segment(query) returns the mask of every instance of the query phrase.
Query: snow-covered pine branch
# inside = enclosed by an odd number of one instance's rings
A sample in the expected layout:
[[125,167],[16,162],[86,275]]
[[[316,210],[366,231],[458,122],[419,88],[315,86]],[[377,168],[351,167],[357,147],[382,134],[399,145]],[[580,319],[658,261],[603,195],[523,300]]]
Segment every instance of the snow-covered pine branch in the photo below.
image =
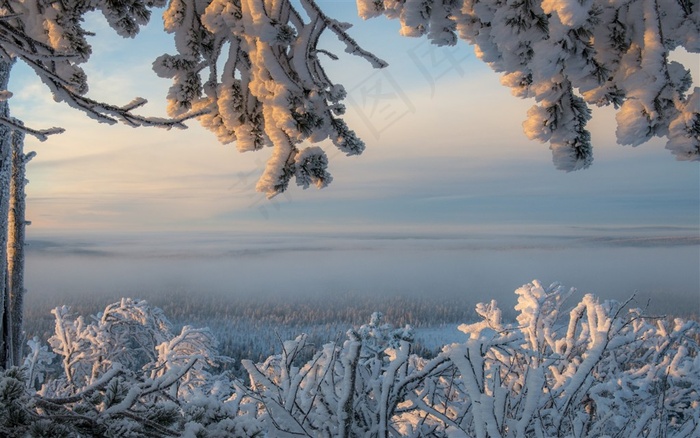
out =
[[[199,116],[201,112],[181,115],[173,119],[143,116],[132,111],[146,103],[140,97],[129,104],[122,106],[96,101],[85,96],[88,90],[88,78],[79,65],[89,59],[92,49],[86,37],[91,34],[82,28],[83,15],[92,11],[101,11],[112,28],[121,36],[132,37],[137,34],[140,26],[146,24],[150,18],[150,8],[164,6],[164,1],[112,1],[82,2],[73,0],[48,4],[39,3],[33,4],[12,0],[1,3],[0,10],[3,14],[0,20],[0,57],[9,69],[17,58],[28,65],[49,89],[56,101],[63,102],[100,122],[112,124],[121,122],[130,126],[150,126],[168,128],[185,128],[184,121]],[[62,132],[62,128],[33,129],[6,117],[1,117],[0,123],[22,131],[43,141],[50,135]]]
[[62,128],[58,127],[54,127],[46,129],[42,129],[38,130],[25,126],[24,123],[21,123],[16,119],[8,117],[0,117],[0,123],[12,129],[16,132],[21,132],[21,133],[30,135],[36,138],[41,141],[46,141],[50,135],[60,134],[66,131]]
[[[386,63],[360,47],[346,32],[349,26],[327,17],[313,0],[301,0],[300,4],[309,18],[306,22],[291,0],[214,0],[203,2],[183,0],[170,2],[164,16],[166,31],[173,33],[178,54],[160,56],[152,65],[159,76],[174,79],[168,95],[170,115],[174,117],[189,111],[206,111],[199,118],[202,125],[214,132],[222,143],[234,142],[240,151],[253,151],[272,145],[273,151],[256,189],[271,197],[286,190],[292,176],[304,189],[312,184],[320,188],[332,181],[327,169],[327,154],[319,147],[299,150],[299,144],[306,140],[315,144],[327,139],[347,155],[361,154],[365,146],[339,117],[346,111],[342,102],[346,95],[344,88],[328,79],[318,55],[328,53],[317,48],[319,38],[326,29],[332,31],[346,47],[346,52],[362,57],[376,67],[385,67]],[[223,71],[217,71],[217,65],[223,65]]]
[[625,0],[612,2],[599,0],[544,0],[538,1],[468,0],[357,0],[359,15],[366,19],[381,15],[401,21],[401,36],[425,36],[436,45],[455,45],[459,37],[474,46],[477,56],[495,71],[502,74],[501,81],[516,97],[533,98],[538,103],[529,110],[523,128],[529,138],[549,142],[555,167],[568,171],[589,167],[593,159],[590,135],[585,127],[591,116],[589,105],[602,106],[613,105],[617,110],[617,139],[619,143],[636,146],[655,136],[667,138],[666,148],[680,160],[700,160],[700,89],[689,90],[693,82],[686,66],[667,58],[673,50],[680,48],[692,53],[700,53],[700,15],[697,2],[670,0]]

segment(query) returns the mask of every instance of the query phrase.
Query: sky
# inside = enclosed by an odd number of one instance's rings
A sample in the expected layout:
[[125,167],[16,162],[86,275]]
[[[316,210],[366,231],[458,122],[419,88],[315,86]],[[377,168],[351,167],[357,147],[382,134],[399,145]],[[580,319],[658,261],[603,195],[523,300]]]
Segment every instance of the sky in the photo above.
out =
[[[319,2],[329,15],[354,24],[350,33],[362,46],[389,62],[389,68],[374,71],[369,64],[344,54],[331,35],[323,43],[342,57],[326,66],[329,76],[348,90],[346,121],[368,145],[361,156],[347,157],[328,148],[333,184],[322,190],[303,190],[291,184],[289,191],[270,200],[254,190],[270,150],[240,154],[233,145],[220,145],[213,135],[190,121],[187,131],[102,125],[53,100],[44,86],[22,65],[15,66],[10,85],[12,114],[34,128],[64,127],[67,131],[42,143],[27,137],[26,149],[38,152],[28,167],[28,237],[38,242],[73,241],[90,247],[107,244],[106,236],[138,235],[151,247],[170,248],[174,235],[190,252],[208,248],[198,236],[290,236],[423,236],[453,237],[441,242],[492,236],[585,237],[599,243],[631,236],[642,240],[648,259],[637,268],[632,264],[623,270],[628,278],[657,263],[660,257],[678,261],[676,269],[657,273],[681,282],[685,295],[700,294],[700,169],[697,162],[677,162],[658,139],[634,148],[615,144],[614,109],[595,109],[590,126],[594,148],[594,163],[588,170],[566,173],[554,169],[548,145],[528,140],[520,127],[533,101],[516,99],[464,41],[451,48],[433,47],[424,40],[398,36],[399,24],[381,17],[364,22],[357,17],[354,2]],[[171,36],[163,34],[159,16],[155,13],[151,24],[135,40],[119,40],[98,16],[89,17],[86,26],[98,35],[93,40],[94,55],[85,67],[91,82],[90,97],[123,104],[138,96],[150,100],[142,113],[162,117],[169,80],[157,78],[150,68],[154,58],[172,50]],[[693,70],[694,79],[700,77],[697,55],[680,55]],[[240,245],[240,240],[221,239],[220,245]],[[612,263],[619,254],[612,252],[600,257]],[[519,264],[511,259],[505,266],[514,271]],[[36,283],[48,288],[55,277]],[[38,244],[35,251],[52,247]],[[380,240],[369,246],[383,248]],[[663,253],[673,247],[681,252]],[[443,275],[455,275],[459,267]]]

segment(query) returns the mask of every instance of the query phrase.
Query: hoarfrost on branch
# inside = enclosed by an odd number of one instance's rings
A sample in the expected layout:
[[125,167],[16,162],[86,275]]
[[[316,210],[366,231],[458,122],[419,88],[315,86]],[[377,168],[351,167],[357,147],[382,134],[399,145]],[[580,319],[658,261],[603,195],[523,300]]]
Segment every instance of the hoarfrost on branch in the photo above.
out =
[[500,437],[544,436],[551,437],[649,436],[694,437],[700,432],[700,363],[698,322],[646,316],[626,303],[599,300],[588,293],[578,303],[566,304],[577,292],[555,283],[547,287],[536,280],[517,289],[516,321],[507,324],[496,302],[478,304],[479,321],[459,326],[467,336],[460,342],[446,345],[431,359],[413,353],[413,328],[395,328],[384,322],[381,313],[373,314],[369,323],[348,331],[346,340],[314,347],[305,334],[282,343],[281,353],[259,362],[239,358],[248,374],[247,382],[214,371],[224,358],[217,356],[216,343],[208,330],[185,327],[176,335],[161,312],[142,301],[124,299],[89,320],[71,314],[68,308],[55,309],[56,334],[48,341],[60,361],[52,363],[52,355],[34,339],[24,369],[11,368],[0,379],[0,433],[31,430],[40,437],[57,431],[64,436],[100,436],[110,430],[142,436],[247,436]]
[[553,0],[531,1],[475,0],[357,0],[359,15],[365,19],[381,15],[401,21],[401,36],[425,36],[436,45],[455,45],[459,38],[474,46],[477,56],[501,76],[502,84],[511,88],[513,95],[523,98],[534,98],[537,103],[528,112],[523,128],[529,138],[550,143],[555,167],[567,171],[587,168],[593,161],[591,140],[586,125],[591,116],[590,106],[614,106],[617,110],[617,139],[619,143],[636,146],[655,136],[667,138],[666,148],[680,160],[700,161],[700,90],[692,85],[690,70],[678,62],[669,60],[669,54],[680,47],[690,53],[700,53],[700,18],[697,1],[678,0]]

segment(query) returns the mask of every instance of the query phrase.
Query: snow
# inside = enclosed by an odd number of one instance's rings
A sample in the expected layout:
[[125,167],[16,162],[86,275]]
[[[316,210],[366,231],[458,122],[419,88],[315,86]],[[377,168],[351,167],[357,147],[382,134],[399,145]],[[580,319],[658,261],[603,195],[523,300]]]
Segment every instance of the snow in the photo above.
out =
[[[698,323],[647,318],[641,311],[586,295],[568,313],[564,302],[576,292],[555,283],[546,287],[536,280],[517,289],[516,321],[508,323],[495,300],[475,307],[480,320],[458,326],[465,337],[442,341],[442,349],[432,360],[413,353],[415,331],[409,326],[395,329],[376,312],[365,325],[348,330],[347,339],[318,346],[307,344],[307,334],[282,343],[283,351],[259,362],[237,357],[248,373],[248,383],[216,371],[214,366],[233,361],[219,356],[212,331],[187,325],[177,334],[162,313],[144,301],[125,298],[92,317],[75,316],[66,305],[54,309],[55,333],[47,341],[53,352],[32,339],[24,388],[19,385],[20,370],[9,368],[0,376],[0,432],[10,423],[22,435],[54,423],[72,432],[90,426],[98,436],[106,430],[123,435],[268,435],[385,436],[403,431],[418,436],[582,436],[697,435],[700,422],[697,391],[699,379]],[[327,155],[321,145],[300,149],[301,142],[319,143],[328,138],[347,155],[362,153],[364,145],[337,115],[342,114],[343,89],[325,75],[315,47],[323,30],[331,30],[348,51],[381,68],[386,63],[363,49],[346,33],[349,26],[326,16],[312,0],[299,1],[309,22],[296,10],[297,2],[262,0],[205,3],[193,0],[172,0],[163,15],[165,30],[173,34],[178,54],[159,57],[153,65],[157,74],[174,80],[168,96],[172,120],[136,116],[131,111],[146,102],[138,98],[121,107],[86,99],[88,80],[80,64],[88,59],[91,49],[80,23],[86,11],[100,10],[117,34],[131,38],[150,17],[150,8],[165,2],[56,2],[39,9],[39,3],[14,2],[22,13],[3,18],[39,43],[26,46],[19,31],[4,40],[3,50],[30,63],[54,96],[101,122],[181,128],[183,120],[195,116],[224,142],[235,141],[242,152],[270,146],[273,151],[257,187],[270,198],[284,191],[293,176],[300,187],[325,187],[331,180]],[[604,1],[586,0],[502,1],[358,0],[358,10],[364,19],[382,14],[400,21],[402,36],[426,36],[436,45],[455,45],[457,35],[476,46],[477,55],[499,73],[516,96],[536,99],[523,126],[527,137],[549,143],[556,168],[569,171],[585,168],[592,163],[588,104],[618,105],[618,142],[637,146],[653,136],[669,136],[667,147],[681,159],[700,160],[698,124],[699,90],[686,95],[691,82],[682,65],[667,62],[667,53],[678,47],[698,51],[697,15],[688,4],[672,0]],[[10,169],[7,133],[22,126],[9,121],[6,86],[11,63],[0,62],[3,147],[0,174],[2,229],[7,230]],[[58,130],[25,130],[41,138]],[[12,416],[17,412],[31,412],[24,419]],[[224,77],[216,72],[223,60]],[[0,243],[15,243],[3,235]]]
[[541,4],[542,10],[548,14],[556,13],[562,24],[570,28],[576,28],[582,26],[588,18],[593,1],[589,0],[580,1],[578,0],[543,0]]
[[[76,317],[65,308],[54,311],[61,323],[56,326],[64,335],[53,338],[54,353],[69,359],[66,370],[76,378],[69,382],[67,373],[47,380],[38,392],[28,392],[25,397],[33,397],[33,406],[62,406],[67,410],[80,409],[83,417],[114,429],[139,434],[150,428],[165,427],[181,436],[246,436],[261,432],[270,436],[626,436],[647,431],[655,435],[664,430],[667,436],[693,437],[698,431],[697,382],[700,380],[698,345],[692,341],[699,335],[697,321],[648,319],[639,310],[625,309],[625,304],[600,300],[588,293],[567,312],[565,301],[576,292],[557,283],[546,286],[536,280],[516,289],[518,315],[513,323],[502,321],[502,313],[495,301],[477,305],[480,320],[459,328],[470,337],[440,328],[437,333],[451,333],[441,341],[444,348],[431,360],[413,353],[414,336],[421,336],[410,328],[394,329],[379,311],[370,315],[368,324],[349,330],[345,341],[330,342],[317,347],[303,333],[292,340],[281,340],[282,352],[257,362],[245,358],[238,358],[248,373],[247,381],[215,373],[214,365],[219,360],[205,329],[186,327],[176,336],[160,311],[145,302],[123,299],[93,318]],[[31,383],[56,372],[59,363],[47,363],[46,351],[36,341],[31,342],[34,353],[27,360],[33,372]],[[131,343],[130,336],[149,335],[141,340],[147,362],[132,362],[128,353],[118,347]],[[87,367],[92,370],[86,381],[79,372],[82,362],[89,366],[98,351],[102,355],[114,352],[107,367]],[[67,415],[54,417],[43,411],[37,416],[72,427]],[[158,413],[163,418],[163,427],[147,422],[145,412]],[[15,384],[15,377],[0,377],[0,394]],[[166,341],[147,345],[143,341],[165,337]],[[664,381],[664,398],[660,401],[657,392]]]
[[[555,167],[565,171],[584,169],[592,164],[592,147],[586,125],[589,118],[588,104],[622,106],[618,114],[618,143],[639,145],[656,136],[669,138],[668,148],[682,160],[700,160],[700,134],[679,119],[688,105],[687,86],[678,81],[678,68],[668,61],[667,54],[679,47],[697,53],[698,24],[696,11],[672,0],[649,0],[610,2],[591,0],[544,0],[540,2],[503,2],[494,0],[445,2],[426,0],[399,2],[394,0],[358,1],[358,7],[363,18],[380,15],[400,20],[402,36],[420,36],[426,34],[435,45],[454,44],[453,29],[459,31],[459,37],[473,45],[476,55],[503,76],[502,83],[511,88],[514,95],[523,98],[534,98],[541,106],[531,108],[523,125],[527,138],[550,143]],[[686,120],[692,116],[682,116]]]
[[372,0],[356,0],[358,14],[362,19],[367,19],[379,16],[383,13],[383,6],[382,1]]

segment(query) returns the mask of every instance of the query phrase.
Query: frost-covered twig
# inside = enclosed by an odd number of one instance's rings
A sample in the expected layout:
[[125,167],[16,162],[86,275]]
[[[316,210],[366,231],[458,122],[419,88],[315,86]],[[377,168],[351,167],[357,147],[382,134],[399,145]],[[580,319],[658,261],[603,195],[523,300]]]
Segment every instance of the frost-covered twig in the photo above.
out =
[[15,119],[10,117],[4,117],[0,116],[0,123],[13,129],[33,136],[39,140],[43,141],[47,140],[50,135],[60,134],[66,131],[65,129],[57,127],[46,129],[36,130],[26,126],[22,123]]
[[38,397],[38,400],[55,405],[64,405],[77,402],[89,396],[95,391],[103,389],[114,378],[119,375],[125,373],[120,364],[116,364],[112,368],[87,387],[83,388],[77,393],[69,397],[61,397],[57,398],[45,397]]

